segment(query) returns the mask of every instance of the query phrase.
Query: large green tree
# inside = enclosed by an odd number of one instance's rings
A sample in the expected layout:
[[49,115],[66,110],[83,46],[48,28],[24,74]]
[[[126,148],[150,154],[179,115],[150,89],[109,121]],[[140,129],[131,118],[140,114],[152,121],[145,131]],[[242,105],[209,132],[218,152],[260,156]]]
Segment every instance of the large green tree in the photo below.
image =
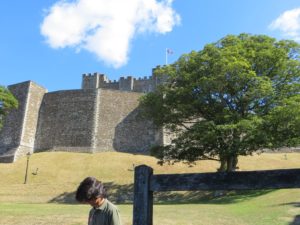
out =
[[182,55],[175,63],[155,69],[156,75],[168,78],[165,83],[157,88],[157,90],[142,97],[140,104],[145,116],[153,120],[157,126],[164,127],[176,134],[171,144],[163,146],[155,146],[152,152],[163,162],[185,161],[191,163],[197,160],[208,159],[221,161],[219,171],[233,171],[237,165],[238,155],[250,155],[255,151],[267,148],[272,149],[287,146],[295,146],[300,145],[300,45],[294,41],[286,40],[278,40],[264,35],[241,34],[237,36],[229,35],[214,43],[208,44],[201,50]]
[[5,87],[4,86],[0,86],[0,128],[2,127],[4,118],[10,110],[18,107],[18,102],[11,92]]

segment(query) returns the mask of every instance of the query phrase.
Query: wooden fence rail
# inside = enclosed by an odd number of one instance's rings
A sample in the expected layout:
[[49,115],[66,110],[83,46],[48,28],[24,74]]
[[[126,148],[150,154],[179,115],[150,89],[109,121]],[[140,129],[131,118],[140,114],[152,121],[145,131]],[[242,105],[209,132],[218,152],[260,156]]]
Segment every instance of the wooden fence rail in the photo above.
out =
[[249,171],[210,173],[180,174],[165,174],[153,175],[153,169],[145,165],[140,165],[135,168],[134,183],[134,196],[133,219],[133,225],[153,225],[153,191],[185,191],[208,190],[241,190],[264,189],[300,188],[300,169],[273,170],[255,171]]

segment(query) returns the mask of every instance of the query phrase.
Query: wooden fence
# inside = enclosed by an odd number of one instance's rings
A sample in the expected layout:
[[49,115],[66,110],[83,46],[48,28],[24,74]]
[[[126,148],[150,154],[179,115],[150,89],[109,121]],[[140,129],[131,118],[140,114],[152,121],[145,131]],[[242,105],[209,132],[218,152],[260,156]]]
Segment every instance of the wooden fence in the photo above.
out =
[[153,225],[153,191],[185,191],[208,190],[242,190],[265,189],[300,188],[300,169],[271,170],[259,171],[245,171],[233,172],[205,173],[183,174],[161,174],[153,175],[153,169],[145,165],[140,165],[135,168],[134,183],[134,195],[133,218],[133,225]]

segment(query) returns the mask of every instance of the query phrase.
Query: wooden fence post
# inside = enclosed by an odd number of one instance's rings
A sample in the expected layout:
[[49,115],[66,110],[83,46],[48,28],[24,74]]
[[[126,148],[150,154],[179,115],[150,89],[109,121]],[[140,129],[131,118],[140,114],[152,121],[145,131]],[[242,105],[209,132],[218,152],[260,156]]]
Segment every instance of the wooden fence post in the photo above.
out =
[[152,225],[153,223],[153,191],[150,190],[150,180],[153,173],[153,169],[152,168],[145,165],[141,165],[136,167],[135,166],[134,183],[134,192],[133,221],[133,225]]

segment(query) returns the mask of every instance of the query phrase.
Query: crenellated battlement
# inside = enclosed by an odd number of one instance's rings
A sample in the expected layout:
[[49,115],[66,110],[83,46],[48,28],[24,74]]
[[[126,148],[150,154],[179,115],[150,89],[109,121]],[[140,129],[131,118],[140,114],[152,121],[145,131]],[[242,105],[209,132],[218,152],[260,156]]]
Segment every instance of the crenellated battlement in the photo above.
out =
[[[154,91],[157,86],[157,85],[161,83],[161,79],[158,79],[154,74],[154,72],[152,76],[147,76],[136,78],[132,76],[120,77],[120,78],[117,82],[116,80],[112,81],[104,74],[101,74],[96,72],[92,74],[91,73],[85,74],[83,74],[82,79],[82,89],[95,89],[100,88],[117,90],[124,91],[131,91],[136,92],[147,93],[153,91]],[[153,72],[155,69],[154,67]]]

